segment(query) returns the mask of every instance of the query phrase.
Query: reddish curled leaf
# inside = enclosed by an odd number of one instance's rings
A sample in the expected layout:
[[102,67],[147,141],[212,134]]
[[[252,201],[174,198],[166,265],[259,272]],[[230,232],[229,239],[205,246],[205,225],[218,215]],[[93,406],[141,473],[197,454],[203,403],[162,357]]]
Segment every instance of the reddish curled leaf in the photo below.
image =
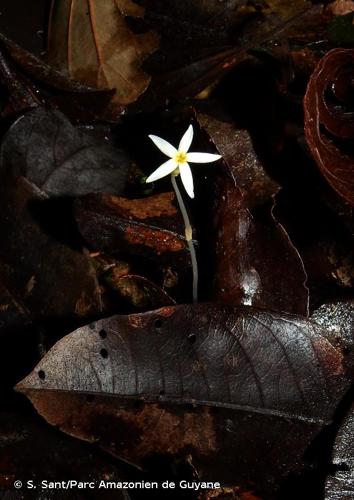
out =
[[308,85],[304,101],[306,139],[312,154],[320,170],[333,189],[347,201],[354,206],[354,158],[351,152],[349,141],[354,136],[354,116],[352,112],[347,112],[345,107],[350,97],[352,79],[354,74],[354,49],[333,49],[322,58],[311,77]]
[[213,304],[200,304],[185,306],[167,307],[157,311],[129,316],[114,316],[79,329],[59,341],[45,356],[31,374],[17,385],[17,389],[28,396],[42,416],[68,433],[89,441],[98,441],[100,445],[114,455],[144,466],[157,453],[176,459],[184,458],[195,467],[200,477],[243,486],[267,493],[265,498],[274,498],[274,492],[283,476],[301,466],[303,453],[315,435],[331,418],[338,403],[351,381],[346,374],[345,359],[340,347],[332,345],[329,335],[316,324],[295,316],[258,311],[247,307],[235,309]]

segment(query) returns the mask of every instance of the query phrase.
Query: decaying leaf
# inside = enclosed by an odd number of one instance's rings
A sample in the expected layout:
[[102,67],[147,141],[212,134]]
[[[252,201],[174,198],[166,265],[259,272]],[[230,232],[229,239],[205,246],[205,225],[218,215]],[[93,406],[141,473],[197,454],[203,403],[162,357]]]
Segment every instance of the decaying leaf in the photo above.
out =
[[126,23],[125,16],[141,18],[145,10],[131,0],[107,0],[103,2],[99,0],[53,0],[50,19],[48,55],[49,62],[68,74],[75,80],[94,87],[116,89],[116,93],[113,99],[116,104],[125,105],[134,102],[146,89],[150,82],[150,76],[143,71],[141,66],[145,58],[157,48],[158,39],[155,33],[151,32],[140,34],[133,33]]
[[350,146],[354,131],[354,123],[353,114],[350,110],[351,97],[351,83],[353,75],[354,49],[333,49],[321,59],[310,79],[304,101],[306,139],[313,157],[322,173],[331,186],[349,203],[354,204],[354,184],[353,180],[354,166],[352,151]]
[[97,140],[90,135],[75,128],[62,113],[40,107],[19,118],[8,131],[2,143],[0,160],[2,171],[8,173],[25,177],[51,196],[72,196],[95,192],[106,192],[119,195],[124,189],[130,164],[130,160],[126,153],[103,140]]
[[247,307],[236,309],[209,304],[200,304],[193,306],[178,306],[138,315],[112,317],[83,327],[60,340],[39,363],[32,373],[17,385],[17,390],[27,395],[42,416],[65,432],[89,441],[93,441],[114,455],[147,467],[150,459],[159,454],[191,463],[201,478],[220,481],[225,485],[246,485],[256,492],[262,490],[262,498],[273,498],[280,481],[289,471],[301,468],[303,453],[313,438],[323,426],[331,421],[336,406],[349,386],[345,358],[340,346],[333,345],[325,331],[315,324],[295,316],[258,311]]

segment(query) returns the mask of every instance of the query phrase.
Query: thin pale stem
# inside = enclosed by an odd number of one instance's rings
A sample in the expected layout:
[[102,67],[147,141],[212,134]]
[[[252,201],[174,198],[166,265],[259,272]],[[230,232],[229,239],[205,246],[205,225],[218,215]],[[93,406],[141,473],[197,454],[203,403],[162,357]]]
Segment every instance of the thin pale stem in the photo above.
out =
[[193,301],[195,304],[198,300],[198,267],[195,249],[193,241],[193,233],[192,228],[184,202],[176,181],[176,177],[173,175],[171,175],[171,179],[174,190],[176,194],[177,199],[185,225],[185,235],[191,257],[192,268],[193,276]]

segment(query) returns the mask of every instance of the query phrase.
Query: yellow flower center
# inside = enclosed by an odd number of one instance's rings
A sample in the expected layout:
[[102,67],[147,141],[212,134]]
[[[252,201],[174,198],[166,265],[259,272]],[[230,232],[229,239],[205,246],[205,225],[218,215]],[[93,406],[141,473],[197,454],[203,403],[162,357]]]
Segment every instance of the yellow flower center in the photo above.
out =
[[178,165],[179,165],[183,164],[187,162],[187,154],[183,152],[177,152],[176,157],[175,155],[175,160]]

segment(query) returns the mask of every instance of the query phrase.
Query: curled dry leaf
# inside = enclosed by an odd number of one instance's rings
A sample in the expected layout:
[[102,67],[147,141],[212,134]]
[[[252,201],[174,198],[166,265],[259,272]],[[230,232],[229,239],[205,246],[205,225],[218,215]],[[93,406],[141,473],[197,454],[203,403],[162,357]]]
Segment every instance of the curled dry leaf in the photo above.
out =
[[306,139],[312,154],[320,170],[333,189],[347,201],[354,206],[354,159],[350,146],[354,131],[354,114],[346,109],[346,105],[350,104],[351,84],[354,73],[353,67],[354,59],[354,49],[333,49],[322,58],[311,77],[308,85],[304,101]]
[[90,135],[75,128],[62,113],[40,107],[25,114],[14,123],[5,136],[2,143],[0,160],[3,172],[24,176],[48,194],[52,196],[68,196],[81,195],[93,192],[106,192],[119,194],[123,191],[128,174],[130,160],[126,153],[103,140],[96,140]]
[[16,386],[17,390],[27,395],[42,416],[65,432],[89,441],[94,441],[114,455],[144,466],[157,453],[176,459],[185,459],[195,467],[199,477],[262,491],[262,498],[274,498],[274,492],[282,478],[291,471],[301,468],[303,453],[313,438],[332,418],[335,408],[350,384],[350,378],[346,373],[344,356],[339,345],[335,346],[330,342],[325,331],[315,324],[295,316],[258,311],[247,307],[235,309],[213,304],[168,307],[149,313],[127,316],[115,316],[83,327],[60,340],[45,356],[31,374]]
[[158,44],[158,38],[155,33],[151,32],[140,34],[133,33],[126,23],[125,16],[143,17],[144,9],[130,0],[90,0],[86,1],[78,0],[53,0],[51,11],[48,41],[48,54],[49,62],[59,69],[64,71],[72,78],[87,85],[99,88],[117,89],[113,99],[116,104],[125,105],[132,103],[146,90],[150,82],[150,77],[142,69],[142,64],[146,57],[156,49]]

